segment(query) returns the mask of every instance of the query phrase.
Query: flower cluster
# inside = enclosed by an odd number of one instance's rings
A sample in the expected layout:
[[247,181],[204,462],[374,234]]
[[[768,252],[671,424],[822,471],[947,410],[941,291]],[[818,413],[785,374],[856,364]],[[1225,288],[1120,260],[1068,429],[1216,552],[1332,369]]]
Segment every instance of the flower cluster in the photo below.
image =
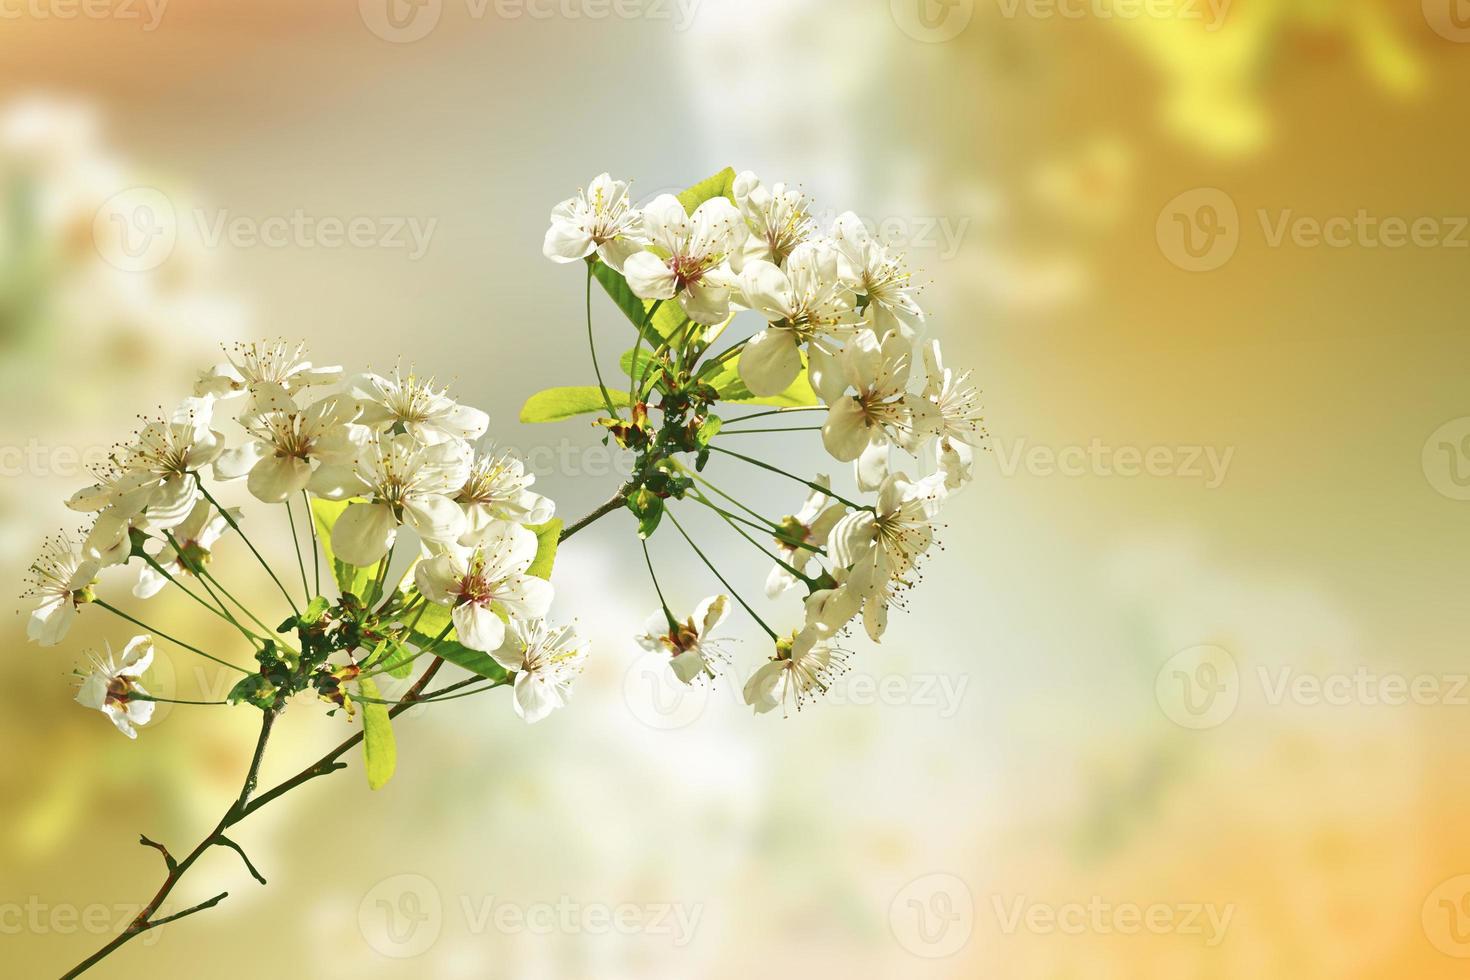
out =
[[[640,333],[631,361],[629,415],[625,420],[604,388],[608,428],[621,445],[640,453],[628,505],[639,517],[643,537],[652,533],[669,499],[693,500],[719,513],[734,530],[765,550],[745,529],[755,529],[775,542],[768,597],[805,587],[805,616],[800,629],[782,635],[755,617],[775,641],[775,654],[745,684],[746,701],[761,712],[802,702],[826,689],[849,655],[835,644],[857,619],[875,642],[886,630],[887,614],[917,579],[918,566],[935,541],[938,515],[945,500],[971,480],[974,451],[986,440],[978,393],[968,373],[945,367],[938,340],[923,340],[926,319],[902,257],[871,235],[862,220],[849,211],[823,229],[801,191],[729,170],[679,196],[664,194],[635,207],[627,184],[604,174],[553,211],[543,252],[556,262],[582,261],[616,300],[625,290],[640,302],[627,313]],[[832,460],[853,464],[856,494],[840,496],[826,476],[801,477],[778,465],[725,448],[722,436],[764,431],[737,428],[738,423],[808,411],[823,413],[820,443]],[[638,642],[669,654],[675,674],[686,683],[719,672],[708,633],[724,618],[727,603],[722,595],[682,622],[664,607]],[[704,472],[712,450],[805,483],[812,492],[797,513],[772,519],[713,486]],[[708,357],[711,346],[746,311],[756,314],[753,334]],[[724,414],[740,404],[776,407],[736,418]],[[639,350],[648,334],[653,350],[644,362]],[[663,413],[660,426],[649,420],[650,409]]]
[[[310,690],[350,710],[355,702],[380,703],[372,678],[383,672],[406,678],[414,661],[425,655],[458,663],[496,683],[514,683],[516,712],[533,722],[562,704],[586,657],[586,647],[569,628],[548,629],[544,621],[554,596],[547,569],[531,571],[544,551],[539,529],[555,531],[553,502],[531,490],[535,478],[509,453],[476,450],[490,420],[483,412],[455,401],[443,387],[410,371],[346,376],[339,367],[314,367],[298,344],[241,344],[197,381],[193,395],[116,448],[95,484],[74,494],[67,506],[94,517],[84,534],[53,539],[32,567],[35,608],[28,637],[46,647],[61,643],[83,606],[98,605],[142,626],[98,594],[98,579],[120,565],[138,569],[133,596],[147,600],[174,584],[250,643],[257,669],[248,670],[196,647],[178,644],[246,674],[229,699],[277,711],[292,694]],[[144,635],[129,644],[120,662],[98,657],[82,684],[80,703],[104,711],[129,736],[150,718],[153,698],[137,681],[152,659],[152,637]],[[286,508],[302,585],[300,601],[244,531],[245,510],[220,505],[217,486],[239,481],[256,502]],[[289,618],[259,616],[236,600],[212,566],[213,552],[231,531],[239,535],[292,608]],[[335,599],[324,597],[320,573],[324,556],[336,582]]]

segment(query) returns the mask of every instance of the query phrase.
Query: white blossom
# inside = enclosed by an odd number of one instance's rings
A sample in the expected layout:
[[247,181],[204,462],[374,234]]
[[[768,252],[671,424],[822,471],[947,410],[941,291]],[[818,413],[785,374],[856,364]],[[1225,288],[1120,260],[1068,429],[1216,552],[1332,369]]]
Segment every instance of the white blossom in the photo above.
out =
[[47,541],[43,546],[41,554],[29,567],[31,586],[25,597],[40,600],[28,621],[27,638],[43,646],[55,646],[64,639],[82,605],[92,601],[92,588],[102,565],[95,559],[86,557],[67,535],[61,535]]
[[397,435],[382,435],[366,444],[354,469],[324,468],[334,486],[331,497],[367,497],[348,506],[332,529],[333,552],[343,561],[359,567],[373,565],[385,556],[393,544],[400,526],[408,525],[426,542],[446,545],[457,541],[465,531],[466,515],[452,497],[463,485],[469,472],[471,449],[459,441],[423,446],[406,433]]
[[847,212],[838,218],[833,231],[833,237],[842,257],[842,273],[865,299],[864,318],[879,335],[895,330],[911,342],[923,329],[924,315],[913,295],[910,276],[901,258],[873,238],[864,222],[854,212]]
[[584,668],[588,655],[588,644],[579,638],[571,625],[549,630],[541,618],[525,622],[512,618],[506,626],[504,644],[490,654],[501,666],[514,673],[514,711],[528,723],[535,723],[567,703],[573,682]]
[[844,339],[859,321],[848,284],[841,278],[837,252],[825,242],[808,242],[794,248],[783,269],[760,259],[746,263],[738,280],[742,303],[766,317],[767,327],[750,338],[739,358],[740,377],[754,394],[765,397],[781,393],[797,378],[803,367],[801,348],[808,344],[814,360],[817,352],[831,353],[830,341]]
[[687,315],[695,322],[708,325],[720,323],[729,316],[732,277],[726,264],[731,253],[742,244],[747,233],[739,213],[727,198],[719,197],[703,202],[691,216],[673,195],[660,195],[644,209],[644,229],[650,244],[661,251],[642,250],[627,258],[623,271],[633,293],[644,300],[669,300],[677,298]]
[[831,638],[806,628],[777,643],[777,654],[752,674],[743,690],[744,700],[759,713],[767,713],[780,706],[787,715],[793,705],[798,711],[812,700],[825,693],[836,678],[847,669],[848,652],[832,646]]
[[348,383],[349,392],[363,403],[358,423],[383,432],[405,431],[421,444],[432,445],[455,440],[472,441],[481,437],[488,428],[489,418],[483,411],[459,404],[449,397],[446,390],[438,387],[433,378],[420,378],[411,371],[406,377],[396,368],[392,378],[370,373],[357,374]]
[[[176,578],[185,574],[195,574],[195,569],[210,562],[212,548],[230,527],[230,521],[208,501],[201,500],[187,519],[168,533],[179,549],[168,543],[153,559],[167,574],[162,573],[147,563],[141,568],[139,579],[132,593],[139,598],[150,598],[157,594],[168,584],[170,576]],[[241,516],[240,510],[231,510],[230,515],[237,523]]]
[[584,259],[596,252],[604,263],[621,273],[627,258],[645,247],[642,212],[632,206],[629,199],[629,183],[622,181],[614,181],[607,172],[596,177],[585,190],[579,189],[576,196],[560,203],[552,212],[550,225],[543,246],[543,253],[547,258],[560,263],[569,263]]
[[636,638],[642,648],[651,652],[665,653],[671,657],[670,665],[676,677],[684,684],[689,684],[702,676],[714,677],[729,659],[718,638],[711,635],[729,616],[730,599],[718,594],[702,600],[688,619],[670,626],[669,616],[661,609],[652,614],[645,625],[645,632]]
[[430,601],[449,607],[459,642],[466,647],[492,654],[504,643],[505,623],[496,612],[497,605],[512,620],[526,622],[544,617],[554,596],[551,583],[526,573],[537,554],[537,537],[522,527],[506,523],[489,524],[472,547],[454,544],[415,566],[415,581],[420,592]]
[[110,649],[106,656],[94,655],[91,671],[83,680],[75,701],[85,707],[103,712],[120,731],[130,739],[137,738],[136,728],[147,724],[153,715],[155,705],[139,682],[142,675],[150,666],[154,655],[153,639],[148,636],[137,636],[126,645],[120,661],[114,662]]

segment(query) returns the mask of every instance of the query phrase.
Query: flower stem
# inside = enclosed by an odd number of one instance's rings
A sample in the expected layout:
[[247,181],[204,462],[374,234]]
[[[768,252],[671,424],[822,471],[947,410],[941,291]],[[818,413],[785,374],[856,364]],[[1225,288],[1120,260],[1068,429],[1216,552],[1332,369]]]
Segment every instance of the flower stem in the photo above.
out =
[[786,477],[823,493],[856,510],[870,510],[868,506],[855,503],[834,492],[829,488],[790,473],[786,471],[757,459],[711,444],[709,448],[713,450],[742,460],[751,464]]
[[641,542],[646,564],[671,632],[676,633],[678,629],[678,624],[669,607],[662,591],[651,562],[651,558],[645,538]]
[[670,511],[667,515],[674,525],[700,558],[730,593],[746,610],[773,640],[778,640],[778,635],[733,588],[708,558],[696,544]]
[[101,599],[93,599],[94,604],[109,611],[153,635],[160,637],[218,664],[245,674],[252,672],[214,656],[196,647],[154,628],[122,611]]
[[314,595],[321,595],[321,561],[320,544],[314,515],[311,508],[310,494],[304,489],[302,495],[306,516],[307,523],[310,530],[312,541],[314,584]]
[[779,566],[809,585],[813,584],[814,580],[763,546],[735,523],[736,518],[717,506],[702,494],[696,491],[692,497],[716,512],[742,537]]
[[[638,367],[638,355],[642,350],[642,340],[653,320],[653,316],[663,304],[663,300],[656,300],[645,315],[642,324],[638,329],[638,342],[634,346],[634,362],[631,367]],[[640,388],[632,370],[628,371],[628,406],[636,406],[642,399],[642,388]]]
[[590,355],[600,391],[610,418],[621,419],[620,415],[614,406],[601,372],[595,343],[592,316],[592,285],[594,273],[594,261],[590,259],[587,265],[586,290],[586,315],[587,333]]
[[286,599],[293,613],[299,615],[300,611],[295,604],[292,598],[274,571],[245,533],[232,514],[218,503],[205,487],[202,477],[195,473],[196,482],[202,494],[225,518],[228,524],[239,534]]
[[296,554],[304,592],[305,600],[310,603],[313,593],[307,577],[303,554],[301,549],[300,538],[289,497],[283,504],[287,510],[289,523]]

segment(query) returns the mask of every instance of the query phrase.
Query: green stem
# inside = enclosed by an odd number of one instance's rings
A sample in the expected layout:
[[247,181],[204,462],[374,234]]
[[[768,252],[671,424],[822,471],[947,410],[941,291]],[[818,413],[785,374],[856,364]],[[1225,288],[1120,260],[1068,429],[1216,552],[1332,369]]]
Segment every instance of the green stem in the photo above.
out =
[[310,583],[308,579],[300,543],[300,538],[289,497],[283,504],[287,510],[289,524],[298,561],[298,566],[301,577],[305,600],[309,603],[313,595]]
[[724,436],[769,433],[788,433],[821,431],[823,427],[819,426],[812,427],[767,428],[745,429],[721,429],[716,437]]
[[809,585],[814,584],[814,580],[763,546],[735,523],[736,518],[720,508],[701,494],[696,491],[693,498],[716,512],[742,537],[750,543],[775,563]]
[[589,259],[587,266],[586,289],[586,314],[587,336],[592,363],[605,406],[611,418],[622,419],[614,406],[601,372],[595,343],[592,316],[592,284],[594,276],[594,259]]
[[667,603],[653,568],[646,540],[641,541],[646,564],[671,632],[676,633],[678,629],[678,624]]
[[742,460],[756,466],[781,475],[819,491],[856,510],[871,510],[870,506],[858,504],[845,498],[828,488],[814,482],[795,475],[765,462],[712,444],[709,448],[713,450]]
[[[145,560],[186,593],[236,628],[257,648],[263,644],[263,639],[248,629],[231,613],[226,605],[210,587],[208,581],[201,575],[196,574],[196,578],[218,607],[205,603],[187,589],[181,581],[160,566],[156,561],[145,554]],[[177,555],[182,556],[184,551],[170,530],[163,531],[165,539]]]
[[763,411],[735,418],[724,420],[731,424],[745,422],[761,418],[794,413],[817,411],[827,411],[829,407],[822,405],[814,405],[812,406],[792,406]]
[[752,617],[770,637],[773,641],[778,640],[778,635],[733,588],[708,558],[696,544],[671,512],[667,512],[668,517],[685,540],[721,583]]
[[[201,582],[209,583],[238,608],[258,626],[265,631],[268,636],[275,632],[272,627],[265,623],[237,598],[206,568],[200,567],[200,574]],[[282,645],[281,641],[276,639],[277,646]]]
[[[632,366],[637,367],[639,351],[642,351],[642,340],[653,320],[653,316],[663,304],[663,300],[656,300],[644,316],[644,321],[638,329],[638,342],[634,346],[634,362]],[[636,406],[642,399],[642,388],[634,378],[634,372],[628,371],[628,406]],[[644,370],[647,370],[648,365],[644,363]]]
[[153,635],[160,637],[218,664],[245,674],[252,672],[214,656],[194,646],[184,642],[168,634],[153,628],[147,624],[125,613],[103,600],[94,598],[94,604],[113,613]]
[[315,586],[313,595],[321,596],[321,563],[320,544],[314,515],[311,508],[310,494],[304,489],[302,495],[306,516],[312,539],[313,568],[314,582]]
[[728,348],[706,363],[697,373],[696,378],[703,379],[716,370],[726,361],[740,352],[749,342],[750,338],[746,338]]
[[245,542],[258,561],[275,583],[295,615],[299,615],[300,611],[296,606],[292,598],[274,571],[248,537],[230,512],[221,506],[213,497],[205,487],[202,477],[195,473],[196,482],[202,494],[225,518],[227,522]]

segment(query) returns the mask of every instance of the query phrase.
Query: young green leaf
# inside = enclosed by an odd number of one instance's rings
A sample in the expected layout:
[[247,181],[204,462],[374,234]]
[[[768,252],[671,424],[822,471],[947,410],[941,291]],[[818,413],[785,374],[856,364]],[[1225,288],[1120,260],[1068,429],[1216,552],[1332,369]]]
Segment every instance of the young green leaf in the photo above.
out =
[[[377,790],[390,780],[396,767],[396,745],[390,719],[389,706],[364,699],[360,703],[363,714],[364,736],[363,742],[365,765],[370,789]],[[371,678],[361,677],[358,682],[362,695],[366,698],[381,700],[381,695]]]
[[375,578],[375,568],[359,568],[342,562],[335,557],[331,542],[331,532],[337,521],[349,505],[358,501],[333,501],[312,497],[311,504],[312,514],[321,548],[333,573],[333,577],[342,593],[350,593],[360,597],[364,596]]
[[703,203],[717,197],[725,197],[734,204],[733,185],[737,175],[734,169],[728,167],[718,173],[692,186],[678,195],[678,199],[690,215]]
[[527,526],[536,534],[538,545],[537,555],[526,572],[532,576],[549,580],[556,560],[560,537],[564,522],[558,518],[544,524]]
[[739,404],[776,407],[805,407],[819,405],[819,400],[810,382],[803,354],[803,370],[786,390],[774,396],[758,397],[751,392],[740,377],[738,371],[739,355],[719,368],[709,380],[718,393],[722,401]]
[[[593,273],[609,296],[624,314],[636,331],[642,328],[648,312],[654,301],[645,301],[634,294],[623,276],[605,264],[599,263]],[[668,339],[689,322],[677,300],[662,303],[654,316],[651,329],[648,333],[647,340]]]
[[[544,423],[561,421],[585,414],[607,412],[601,390],[595,386],[577,386],[546,389],[531,396],[521,409],[520,421],[524,423]],[[631,405],[630,394],[624,391],[609,391],[614,406],[627,407]]]

